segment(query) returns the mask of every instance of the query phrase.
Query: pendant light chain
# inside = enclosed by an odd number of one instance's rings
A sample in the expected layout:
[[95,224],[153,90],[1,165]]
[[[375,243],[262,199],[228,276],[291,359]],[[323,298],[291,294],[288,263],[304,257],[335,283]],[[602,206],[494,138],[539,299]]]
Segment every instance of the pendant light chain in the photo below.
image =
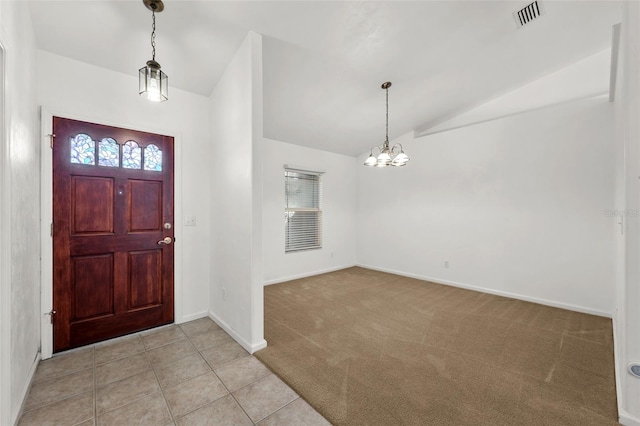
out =
[[155,35],[156,25],[155,10],[153,10],[152,13],[152,32],[151,36],[152,56],[152,60],[155,61],[156,50]]
[[386,131],[385,142],[388,146],[388,138],[389,112],[389,96],[388,87],[386,87]]

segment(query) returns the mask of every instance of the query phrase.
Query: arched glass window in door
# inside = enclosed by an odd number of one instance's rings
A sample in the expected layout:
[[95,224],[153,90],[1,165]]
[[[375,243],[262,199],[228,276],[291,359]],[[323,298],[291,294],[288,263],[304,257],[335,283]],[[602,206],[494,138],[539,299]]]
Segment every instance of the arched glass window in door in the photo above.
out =
[[129,140],[121,145],[113,138],[107,136],[97,143],[97,153],[96,151],[96,143],[88,134],[80,133],[70,139],[70,163],[95,166],[97,154],[97,165],[105,167],[120,167],[128,169],[162,172],[163,168],[163,154],[161,149],[155,144],[150,144],[143,149],[135,140]]
[[116,141],[112,138],[105,138],[99,142],[98,155],[98,163],[100,166],[113,167],[119,167],[120,148]]
[[70,162],[74,164],[95,165],[95,143],[89,135],[81,133],[70,139]]
[[122,167],[130,169],[141,169],[141,149],[137,142],[129,140],[122,147]]

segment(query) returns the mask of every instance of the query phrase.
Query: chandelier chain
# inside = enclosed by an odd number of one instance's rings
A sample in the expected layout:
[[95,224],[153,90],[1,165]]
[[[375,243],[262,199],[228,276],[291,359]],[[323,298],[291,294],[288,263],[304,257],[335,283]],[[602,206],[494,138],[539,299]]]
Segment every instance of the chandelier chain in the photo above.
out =
[[152,60],[155,61],[156,50],[155,35],[156,25],[155,10],[152,10],[152,32],[151,36],[152,56]]
[[388,142],[388,132],[389,114],[389,104],[388,99],[389,101],[389,96],[388,87],[386,87],[386,127],[385,142],[389,143]]

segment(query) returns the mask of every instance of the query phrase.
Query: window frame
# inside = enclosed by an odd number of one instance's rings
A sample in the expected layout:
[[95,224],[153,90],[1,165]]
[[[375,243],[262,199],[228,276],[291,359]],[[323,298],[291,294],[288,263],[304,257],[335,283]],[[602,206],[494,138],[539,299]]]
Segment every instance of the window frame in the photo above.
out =
[[[284,206],[285,220],[285,245],[284,249],[285,253],[292,253],[305,251],[322,249],[323,245],[323,221],[322,198],[322,191],[323,187],[322,176],[324,172],[313,171],[300,168],[294,168],[286,165],[284,166],[285,200]],[[317,182],[317,191],[314,189],[310,195],[313,205],[317,205],[317,207],[293,207],[289,205],[290,196],[290,179],[296,178],[288,174],[290,173],[305,176],[309,178],[313,177]],[[297,212],[302,213],[315,213],[315,226],[304,227],[300,229],[291,238],[290,220]],[[301,234],[312,234],[307,245],[300,245],[300,241],[305,239]],[[297,244],[292,244],[292,241],[297,241]]]

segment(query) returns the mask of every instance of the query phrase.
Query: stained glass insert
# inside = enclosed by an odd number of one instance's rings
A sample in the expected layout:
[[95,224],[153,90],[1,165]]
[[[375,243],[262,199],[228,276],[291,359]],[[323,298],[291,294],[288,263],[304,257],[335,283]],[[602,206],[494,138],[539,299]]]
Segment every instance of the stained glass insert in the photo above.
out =
[[162,152],[155,144],[150,144],[145,148],[144,153],[144,170],[157,171],[162,171]]
[[95,143],[89,135],[81,133],[70,139],[70,162],[76,164],[95,165]]
[[100,166],[113,167],[119,167],[119,146],[115,140],[111,138],[105,138],[99,142],[98,155],[98,163]]
[[129,140],[125,143],[122,148],[122,167],[130,169],[141,169],[141,149],[137,143],[137,142]]

